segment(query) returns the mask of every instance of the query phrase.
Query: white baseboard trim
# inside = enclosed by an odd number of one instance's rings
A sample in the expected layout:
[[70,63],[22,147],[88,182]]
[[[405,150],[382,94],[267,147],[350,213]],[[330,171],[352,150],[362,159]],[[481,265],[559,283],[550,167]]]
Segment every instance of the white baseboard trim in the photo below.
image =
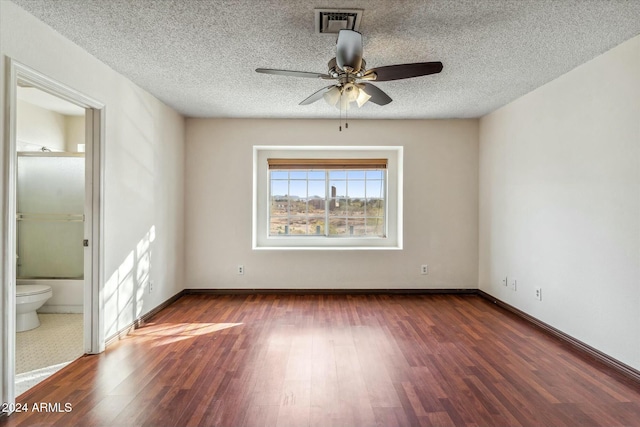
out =
[[36,311],[39,313],[45,313],[49,314],[54,313],[62,313],[83,314],[83,305],[46,305],[46,304]]

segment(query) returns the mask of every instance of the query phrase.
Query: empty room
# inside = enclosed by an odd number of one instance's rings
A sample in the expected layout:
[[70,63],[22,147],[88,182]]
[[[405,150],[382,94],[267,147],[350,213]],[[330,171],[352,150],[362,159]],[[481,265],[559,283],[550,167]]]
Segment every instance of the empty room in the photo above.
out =
[[0,115],[2,195],[0,294],[0,426],[640,426],[640,0],[407,0],[337,1],[237,0],[0,0]]

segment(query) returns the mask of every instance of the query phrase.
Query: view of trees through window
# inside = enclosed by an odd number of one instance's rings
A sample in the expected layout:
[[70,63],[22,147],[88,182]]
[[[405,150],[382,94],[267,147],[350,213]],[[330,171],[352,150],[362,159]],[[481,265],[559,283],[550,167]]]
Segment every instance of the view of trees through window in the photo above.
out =
[[270,170],[270,195],[269,232],[270,236],[303,235],[349,237],[385,237],[385,187],[386,169],[366,170],[352,170],[327,169],[329,170]]

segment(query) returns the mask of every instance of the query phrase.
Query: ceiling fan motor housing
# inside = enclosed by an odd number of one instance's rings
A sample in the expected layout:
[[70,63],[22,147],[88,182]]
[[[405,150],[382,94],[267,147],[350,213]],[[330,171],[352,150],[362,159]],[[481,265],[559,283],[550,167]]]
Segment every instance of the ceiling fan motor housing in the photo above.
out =
[[[341,74],[346,74],[346,72],[338,67],[336,59],[334,56],[328,63],[328,75],[334,78],[338,78],[341,77]],[[355,77],[359,77],[363,76],[366,70],[366,62],[363,58],[361,60],[360,70],[356,74],[355,72]]]

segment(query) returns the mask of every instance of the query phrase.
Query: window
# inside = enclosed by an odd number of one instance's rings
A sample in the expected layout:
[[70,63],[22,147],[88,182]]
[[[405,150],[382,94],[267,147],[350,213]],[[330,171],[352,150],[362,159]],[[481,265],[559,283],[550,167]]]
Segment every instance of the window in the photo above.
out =
[[401,216],[400,191],[401,147],[254,147],[254,210],[253,249],[337,249],[341,248],[370,249],[399,249],[401,241]]
[[270,186],[269,236],[310,235],[332,237],[348,237],[361,236],[382,238],[386,236],[385,222],[386,210],[386,159],[373,159],[369,165],[349,159],[332,159],[331,163],[321,159],[268,159]]

